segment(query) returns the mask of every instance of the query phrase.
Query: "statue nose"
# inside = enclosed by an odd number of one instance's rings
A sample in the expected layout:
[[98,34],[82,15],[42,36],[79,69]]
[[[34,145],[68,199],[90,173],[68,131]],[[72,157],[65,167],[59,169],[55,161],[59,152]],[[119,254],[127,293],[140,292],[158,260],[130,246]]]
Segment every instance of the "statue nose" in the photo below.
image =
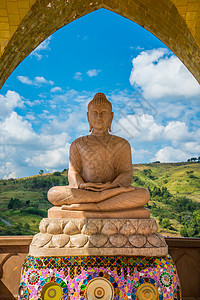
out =
[[97,119],[102,119],[102,115],[103,114],[99,113],[98,112]]

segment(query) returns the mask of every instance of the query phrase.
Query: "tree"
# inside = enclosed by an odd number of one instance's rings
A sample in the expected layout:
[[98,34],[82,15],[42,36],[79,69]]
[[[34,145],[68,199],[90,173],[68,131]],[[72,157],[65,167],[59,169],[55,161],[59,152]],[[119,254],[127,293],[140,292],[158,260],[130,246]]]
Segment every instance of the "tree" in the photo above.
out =
[[172,225],[169,219],[168,218],[164,218],[162,221],[161,226],[168,229],[172,229]]
[[61,172],[57,171],[56,171],[52,174],[55,176],[61,176]]
[[192,157],[191,160],[192,161],[197,161],[197,158],[196,157]]
[[16,209],[14,208],[18,209],[21,208],[22,204],[20,200],[16,198],[11,198],[8,204],[8,209]]
[[44,172],[45,171],[41,170],[39,171],[39,175],[41,175],[42,176]]
[[24,224],[24,229],[28,231],[30,230],[30,225],[27,223]]
[[180,232],[181,236],[186,237],[188,237],[187,231],[185,226],[182,226],[180,230]]

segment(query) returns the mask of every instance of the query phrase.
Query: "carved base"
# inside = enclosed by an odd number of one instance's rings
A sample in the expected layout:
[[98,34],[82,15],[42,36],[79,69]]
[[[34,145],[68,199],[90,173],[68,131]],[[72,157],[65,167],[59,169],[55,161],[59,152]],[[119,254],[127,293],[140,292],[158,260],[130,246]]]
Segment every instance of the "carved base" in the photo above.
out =
[[40,224],[40,233],[36,234],[34,237],[30,247],[29,254],[35,256],[57,256],[80,255],[113,255],[164,256],[168,254],[168,248],[163,236],[157,233],[157,225],[155,219],[73,219],[62,218],[60,219],[43,219]]

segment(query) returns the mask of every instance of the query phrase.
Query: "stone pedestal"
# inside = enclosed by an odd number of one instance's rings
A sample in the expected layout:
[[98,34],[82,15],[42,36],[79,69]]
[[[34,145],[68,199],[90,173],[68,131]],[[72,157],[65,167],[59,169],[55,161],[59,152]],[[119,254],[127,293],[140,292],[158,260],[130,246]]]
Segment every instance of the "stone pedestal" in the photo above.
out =
[[57,219],[43,219],[40,224],[40,233],[34,236],[33,240],[30,247],[29,254],[36,256],[45,256],[86,255],[113,255],[164,256],[168,254],[168,249],[163,236],[157,233],[157,225],[155,219],[77,219],[59,218]]
[[[138,219],[136,211],[134,214],[135,218],[109,218],[105,215],[98,219],[97,215],[87,215],[88,218],[80,217],[79,213],[70,212],[67,218],[63,214],[60,208],[49,211],[49,214],[53,214],[54,218],[47,218],[42,220],[39,227],[40,233],[35,235],[30,247],[29,253],[23,266],[21,282],[19,289],[19,299],[40,300],[73,300],[82,299],[93,300],[97,299],[106,300],[133,299],[144,300],[180,299],[181,297],[179,281],[175,266],[171,258],[168,254],[168,249],[163,236],[157,233],[157,225],[154,219],[149,218]],[[144,214],[149,215],[148,210],[143,210]]]

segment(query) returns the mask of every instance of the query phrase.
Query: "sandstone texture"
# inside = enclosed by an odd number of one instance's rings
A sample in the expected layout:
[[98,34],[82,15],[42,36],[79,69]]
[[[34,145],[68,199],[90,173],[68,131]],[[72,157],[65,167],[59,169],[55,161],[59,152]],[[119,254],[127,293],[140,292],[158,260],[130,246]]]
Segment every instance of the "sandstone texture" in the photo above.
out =
[[35,235],[31,244],[29,253],[33,255],[66,255],[76,253],[73,255],[81,255],[91,253],[95,255],[117,254],[121,253],[124,255],[144,255],[153,256],[166,255],[168,252],[167,246],[164,237],[157,232],[157,225],[155,219],[73,219],[69,219],[56,219],[43,219],[39,225],[40,233]]

